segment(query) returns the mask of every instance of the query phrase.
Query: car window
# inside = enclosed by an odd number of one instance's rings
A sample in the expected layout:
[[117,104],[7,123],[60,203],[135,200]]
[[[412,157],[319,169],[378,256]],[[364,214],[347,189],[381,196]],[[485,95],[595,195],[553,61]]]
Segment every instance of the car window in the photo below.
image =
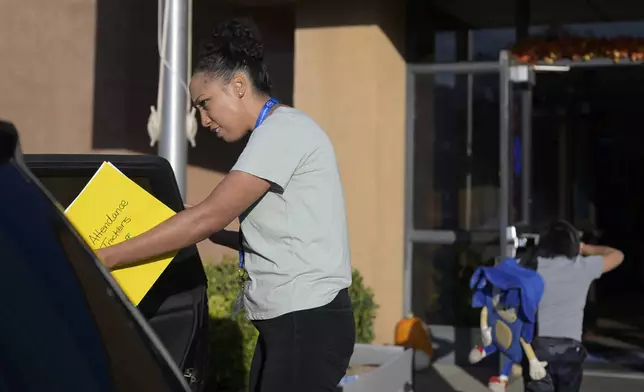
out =
[[168,362],[168,356],[135,310],[124,301],[124,296],[109,277],[108,272],[99,266],[93,255],[70,227],[57,204],[52,201],[26,169],[12,160],[0,160],[0,390],[25,392],[49,390],[98,392],[183,391],[187,390],[177,369]]

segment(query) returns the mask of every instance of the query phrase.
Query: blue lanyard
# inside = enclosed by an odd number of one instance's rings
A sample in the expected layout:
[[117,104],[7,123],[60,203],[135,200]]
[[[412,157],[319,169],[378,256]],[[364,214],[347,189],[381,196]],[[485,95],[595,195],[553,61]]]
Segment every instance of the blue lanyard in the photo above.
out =
[[264,121],[267,118],[270,111],[273,107],[274,106],[279,103],[279,100],[271,97],[264,105],[262,108],[258,117],[255,124],[255,129],[259,127]]
[[[279,100],[275,98],[271,97],[263,106],[258,117],[254,129],[258,128],[264,121],[267,118],[270,111],[276,104],[279,104]],[[241,271],[244,267],[245,262],[244,261],[245,259],[243,247],[243,236],[240,221],[239,236],[239,268]]]

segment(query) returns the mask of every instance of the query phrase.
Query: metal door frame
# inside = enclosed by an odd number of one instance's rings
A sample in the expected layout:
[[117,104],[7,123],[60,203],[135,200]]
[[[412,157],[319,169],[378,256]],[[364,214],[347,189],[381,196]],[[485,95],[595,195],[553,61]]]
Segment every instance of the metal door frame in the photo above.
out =
[[534,68],[527,64],[513,64],[509,51],[501,51],[497,62],[464,62],[437,64],[411,64],[407,66],[406,93],[406,125],[405,200],[405,253],[403,283],[403,317],[412,311],[412,261],[413,245],[417,243],[448,244],[455,244],[459,235],[455,230],[418,230],[413,227],[414,153],[414,142],[416,107],[416,75],[447,73],[468,75],[468,127],[471,127],[472,104],[471,99],[472,76],[476,74],[499,73],[499,141],[500,145],[499,154],[500,177],[498,241],[502,258],[509,256],[512,248],[516,248],[516,238],[515,231],[511,225],[509,213],[512,200],[511,183],[510,124],[511,97],[513,84],[526,84],[529,88],[523,89],[521,97],[521,110],[522,118],[521,127],[523,156],[522,175],[522,223],[529,224],[530,217],[531,177],[531,112],[532,102],[531,87],[534,83]]

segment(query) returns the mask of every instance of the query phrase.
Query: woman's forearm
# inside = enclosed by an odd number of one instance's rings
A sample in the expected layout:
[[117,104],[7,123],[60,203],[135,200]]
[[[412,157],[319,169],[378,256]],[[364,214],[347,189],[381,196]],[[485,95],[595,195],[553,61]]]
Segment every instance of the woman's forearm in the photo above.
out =
[[[210,241],[218,245],[224,246],[235,250],[239,251],[241,246],[240,243],[239,232],[235,231],[225,230],[226,229],[213,233],[209,238]],[[184,204],[184,207],[187,209],[194,207],[194,205],[188,204]]]
[[225,177],[222,181],[204,201],[197,205],[180,212],[164,222],[147,232],[114,246],[102,249],[97,252],[105,265],[111,268],[124,266],[131,263],[145,260],[179,250],[187,246],[193,245],[208,238],[214,234],[222,230],[238,217],[269,190],[270,186],[269,182],[253,175],[238,171],[233,171]]
[[206,239],[214,232],[219,231],[229,223],[208,217],[205,209],[198,206],[188,210],[184,210],[158,225],[149,231],[116,245],[102,249],[97,252],[106,265],[111,268],[124,266],[138,261],[142,261],[176,251]]

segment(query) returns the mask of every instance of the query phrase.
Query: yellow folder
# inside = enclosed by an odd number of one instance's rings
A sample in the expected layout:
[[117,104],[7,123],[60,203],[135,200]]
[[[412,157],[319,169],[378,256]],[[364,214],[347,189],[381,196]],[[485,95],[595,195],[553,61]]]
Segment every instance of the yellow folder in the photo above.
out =
[[[174,215],[176,213],[126,176],[109,162],[104,162],[78,196],[65,211],[67,217],[93,250],[116,244],[145,232]],[[177,253],[173,253],[142,264],[112,271],[112,275],[134,305],[138,305]]]

